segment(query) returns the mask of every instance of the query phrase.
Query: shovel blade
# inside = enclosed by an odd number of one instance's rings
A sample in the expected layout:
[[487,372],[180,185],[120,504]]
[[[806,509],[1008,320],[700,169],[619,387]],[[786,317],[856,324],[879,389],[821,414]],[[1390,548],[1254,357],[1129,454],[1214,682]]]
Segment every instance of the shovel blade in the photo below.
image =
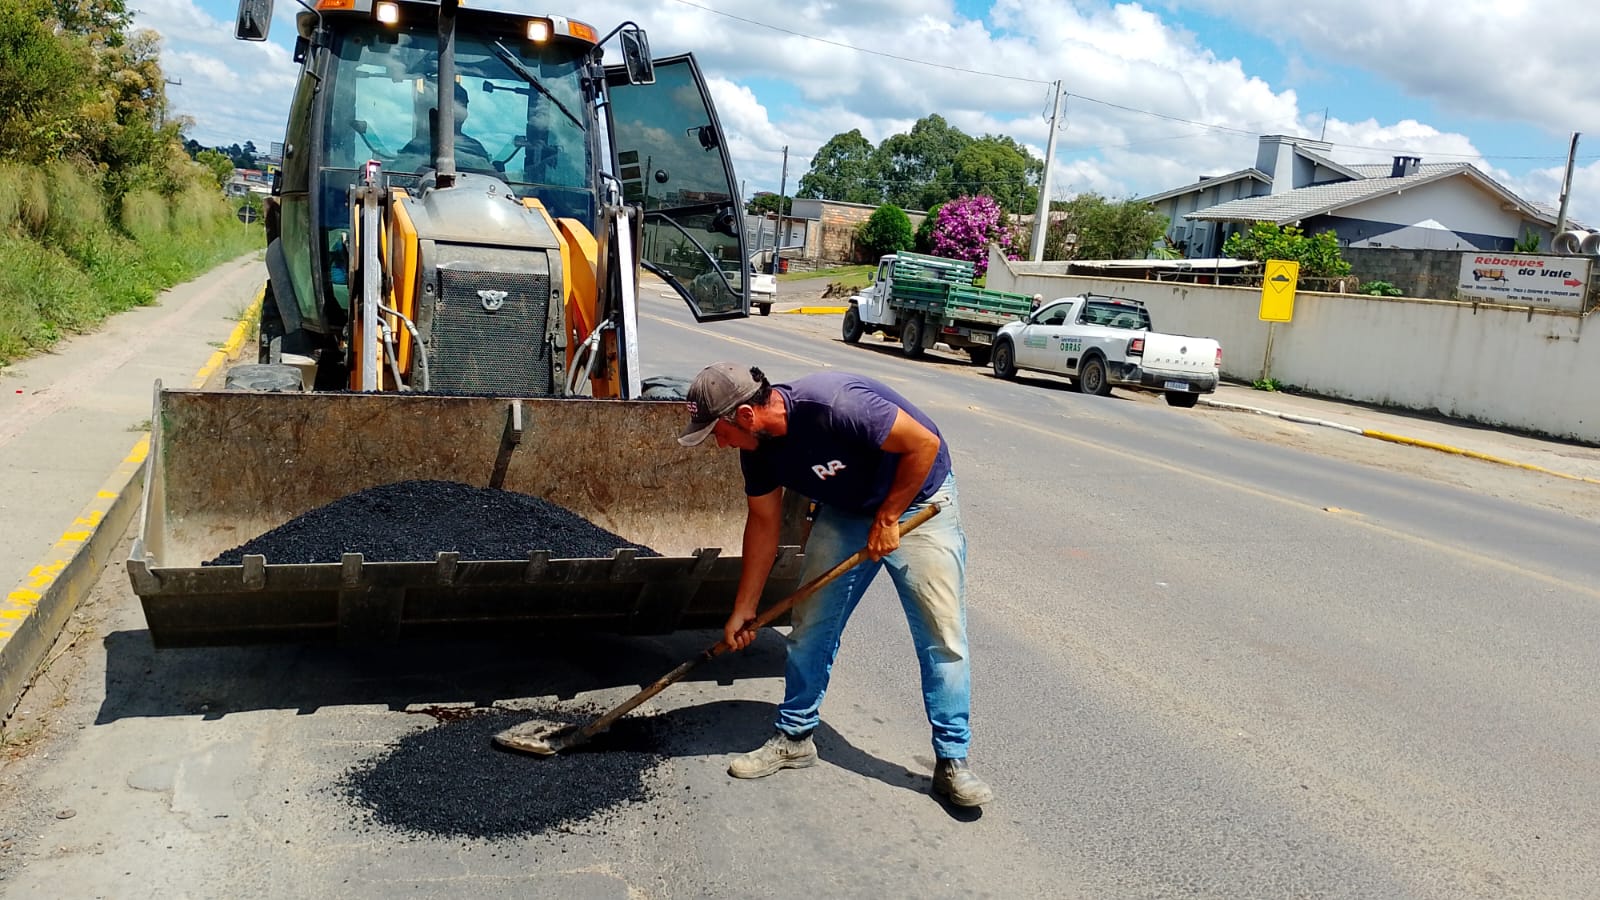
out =
[[495,743],[503,748],[538,756],[553,756],[582,741],[577,726],[536,722],[529,722],[505,730],[492,737]]

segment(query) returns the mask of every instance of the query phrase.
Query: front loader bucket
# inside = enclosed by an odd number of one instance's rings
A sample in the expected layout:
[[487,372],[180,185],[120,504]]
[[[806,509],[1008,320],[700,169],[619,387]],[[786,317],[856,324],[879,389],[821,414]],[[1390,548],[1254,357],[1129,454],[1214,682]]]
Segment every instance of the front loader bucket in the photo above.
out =
[[[737,453],[678,446],[684,406],[672,402],[564,399],[513,399],[405,394],[309,394],[163,390],[157,385],[142,515],[127,570],[157,647],[329,641],[350,643],[424,637],[504,636],[572,630],[650,633],[723,626],[736,595],[746,505]],[[523,557],[501,560],[462,560],[454,547],[441,547],[432,562],[396,562],[347,553],[340,563],[276,563],[259,555],[245,556],[240,566],[200,565],[312,509],[370,487],[408,480],[442,480],[519,492],[557,503],[631,542],[651,547],[663,557],[639,558],[631,547],[603,559],[554,559],[549,548],[530,546]],[[803,561],[804,502],[791,496],[763,606],[797,588]]]

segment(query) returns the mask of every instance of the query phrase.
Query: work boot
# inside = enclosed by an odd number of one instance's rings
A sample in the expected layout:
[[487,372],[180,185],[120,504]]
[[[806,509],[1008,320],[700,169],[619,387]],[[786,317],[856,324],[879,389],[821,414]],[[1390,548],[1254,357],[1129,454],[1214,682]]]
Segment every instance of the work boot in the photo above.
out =
[[955,805],[965,807],[978,807],[993,800],[993,790],[969,769],[966,758],[954,759],[938,759],[933,778],[933,791],[948,798]]
[[802,768],[814,765],[818,758],[813,739],[809,734],[799,740],[779,731],[758,749],[735,757],[731,762],[727,772],[735,778],[750,779],[767,776],[785,768]]

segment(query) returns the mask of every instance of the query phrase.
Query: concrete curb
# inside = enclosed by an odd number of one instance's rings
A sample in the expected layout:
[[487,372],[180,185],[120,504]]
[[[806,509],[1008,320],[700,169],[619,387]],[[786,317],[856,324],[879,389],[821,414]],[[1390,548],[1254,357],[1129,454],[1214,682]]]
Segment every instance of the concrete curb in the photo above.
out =
[[[141,438],[96,494],[29,575],[0,602],[0,719],[10,716],[31,684],[70,616],[93,587],[139,507],[150,437]],[[264,287],[223,345],[197,373],[190,386],[199,389],[218,369],[237,356],[256,324],[264,294]]]
[[774,311],[783,314],[821,315],[830,314],[843,314],[849,306],[802,306],[791,309]]
[[1562,472],[1531,464],[1440,443],[1293,414],[1244,405],[1201,398],[1200,403],[1214,408],[1265,415],[1292,422],[1336,429],[1361,436],[1398,444],[1433,450],[1574,481],[1600,485],[1600,479],[1586,477]]

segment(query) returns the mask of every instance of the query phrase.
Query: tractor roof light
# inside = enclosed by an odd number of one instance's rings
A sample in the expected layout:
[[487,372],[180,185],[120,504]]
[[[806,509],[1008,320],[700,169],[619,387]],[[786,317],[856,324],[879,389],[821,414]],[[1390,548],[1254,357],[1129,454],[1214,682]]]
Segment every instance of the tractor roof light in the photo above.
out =
[[376,4],[375,9],[375,18],[379,23],[387,25],[396,25],[399,20],[399,7],[398,3],[385,0]]
[[544,19],[530,19],[527,26],[527,37],[531,42],[540,43],[548,40],[552,33],[551,23]]

